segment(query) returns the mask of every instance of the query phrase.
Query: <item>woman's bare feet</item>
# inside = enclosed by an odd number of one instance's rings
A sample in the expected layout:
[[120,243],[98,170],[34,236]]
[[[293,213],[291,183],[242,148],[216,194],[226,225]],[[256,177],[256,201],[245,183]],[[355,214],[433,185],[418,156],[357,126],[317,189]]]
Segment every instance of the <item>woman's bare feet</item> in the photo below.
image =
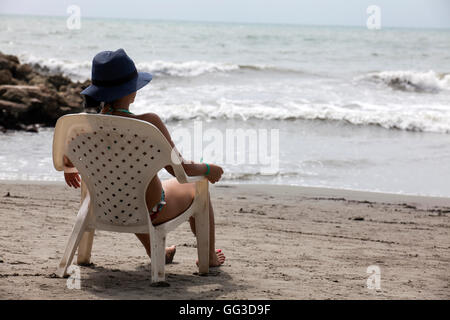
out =
[[165,263],[168,264],[172,263],[173,261],[174,256],[176,252],[176,246],[174,245],[170,247],[168,247],[166,248],[166,252]]
[[213,255],[212,259],[210,259],[210,267],[216,267],[222,265],[225,261],[226,258],[223,253],[221,249],[217,249],[216,251],[216,255]]
[[[170,247],[167,247],[165,250],[166,255],[165,256],[165,264],[169,264],[173,262],[173,259],[176,252],[176,246],[174,245]],[[148,256],[151,258],[151,252],[147,251]]]
[[[214,256],[213,254],[211,258],[210,256],[210,267],[217,267],[223,264],[224,263],[226,258],[223,253],[221,249],[217,249]],[[198,259],[196,262],[196,263],[198,267]]]

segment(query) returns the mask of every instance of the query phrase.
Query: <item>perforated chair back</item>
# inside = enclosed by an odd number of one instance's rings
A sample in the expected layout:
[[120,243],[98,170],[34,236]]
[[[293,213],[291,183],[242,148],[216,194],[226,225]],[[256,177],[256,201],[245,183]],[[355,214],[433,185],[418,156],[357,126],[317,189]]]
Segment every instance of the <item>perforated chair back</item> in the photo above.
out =
[[[95,219],[95,229],[129,232],[130,228],[147,228],[149,211],[146,205],[146,191],[149,183],[158,172],[167,165],[180,166],[181,161],[176,152],[172,152],[172,148],[160,131],[150,123],[131,118],[105,115],[77,114],[62,117],[55,128],[54,153],[54,164],[57,169],[62,166],[60,150],[67,156],[78,170],[89,191],[92,205],[90,209]],[[181,180],[186,177],[183,170],[181,174]]]

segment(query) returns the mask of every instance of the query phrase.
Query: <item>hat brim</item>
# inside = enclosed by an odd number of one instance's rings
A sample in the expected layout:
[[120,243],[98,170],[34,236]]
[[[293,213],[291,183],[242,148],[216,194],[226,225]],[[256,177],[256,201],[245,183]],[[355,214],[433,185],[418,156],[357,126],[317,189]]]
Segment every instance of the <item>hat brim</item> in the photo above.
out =
[[149,83],[152,79],[152,74],[145,72],[138,72],[138,76],[131,80],[123,84],[117,86],[105,87],[91,85],[82,91],[81,94],[89,96],[98,101],[107,102],[111,102],[125,96],[137,91]]

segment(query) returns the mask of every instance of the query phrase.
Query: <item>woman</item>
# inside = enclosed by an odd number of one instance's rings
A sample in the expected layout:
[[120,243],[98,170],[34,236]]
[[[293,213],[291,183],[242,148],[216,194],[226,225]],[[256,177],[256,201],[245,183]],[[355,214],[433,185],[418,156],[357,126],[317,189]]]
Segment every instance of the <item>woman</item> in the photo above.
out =
[[[136,92],[150,82],[152,77],[149,73],[137,72],[134,62],[129,58],[123,49],[115,51],[102,51],[93,58],[92,73],[92,84],[82,92],[90,106],[94,104],[101,109],[99,113],[133,118],[146,121],[156,126],[163,134],[173,148],[174,144],[166,127],[158,115],[151,113],[136,115],[129,111],[129,107],[135,100]],[[153,224],[157,225],[173,219],[185,211],[192,203],[195,193],[195,183],[180,184],[175,178],[161,182],[157,174],[150,183],[146,193],[147,208],[152,208],[150,215]],[[219,181],[223,172],[222,168],[213,164],[183,162],[184,169],[189,176],[205,175],[212,184]],[[219,266],[224,263],[225,257],[221,250],[215,250],[214,212],[210,201],[209,205],[210,221],[210,267]],[[68,172],[64,176],[68,185],[76,188],[80,187],[80,178],[78,173]],[[144,246],[150,257],[150,240],[148,234],[135,234]],[[166,249],[166,262],[171,263],[176,250],[175,245]],[[189,221],[193,232],[195,235],[195,220],[191,217]],[[74,167],[69,158],[65,157],[65,167]],[[173,169],[169,165],[165,169],[172,175],[174,175]]]

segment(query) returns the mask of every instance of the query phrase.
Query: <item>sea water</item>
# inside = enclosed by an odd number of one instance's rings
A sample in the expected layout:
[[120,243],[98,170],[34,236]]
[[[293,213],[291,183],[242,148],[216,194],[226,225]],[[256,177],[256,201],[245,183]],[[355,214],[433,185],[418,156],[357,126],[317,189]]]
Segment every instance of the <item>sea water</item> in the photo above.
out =
[[[0,16],[0,52],[19,55],[20,61],[40,65],[45,72],[65,74],[74,80],[89,79],[92,57],[100,51],[124,48],[136,63],[139,70],[153,73],[152,83],[139,91],[131,110],[135,113],[155,112],[163,119],[171,132],[189,131],[194,135],[195,123],[201,122],[203,132],[214,129],[224,133],[228,130],[249,130],[254,132],[278,130],[278,169],[268,174],[261,171],[262,164],[249,161],[240,164],[217,160],[225,168],[224,181],[234,183],[262,183],[328,187],[441,196],[450,196],[450,30],[392,29],[371,30],[361,27],[317,27],[294,25],[244,24],[106,19],[83,19],[80,30],[67,30],[66,18],[40,17]],[[63,180],[62,173],[53,170],[51,154],[53,128],[44,128],[38,133],[10,132],[0,135],[0,179],[41,180]],[[244,152],[248,160],[253,150],[247,142]]]

